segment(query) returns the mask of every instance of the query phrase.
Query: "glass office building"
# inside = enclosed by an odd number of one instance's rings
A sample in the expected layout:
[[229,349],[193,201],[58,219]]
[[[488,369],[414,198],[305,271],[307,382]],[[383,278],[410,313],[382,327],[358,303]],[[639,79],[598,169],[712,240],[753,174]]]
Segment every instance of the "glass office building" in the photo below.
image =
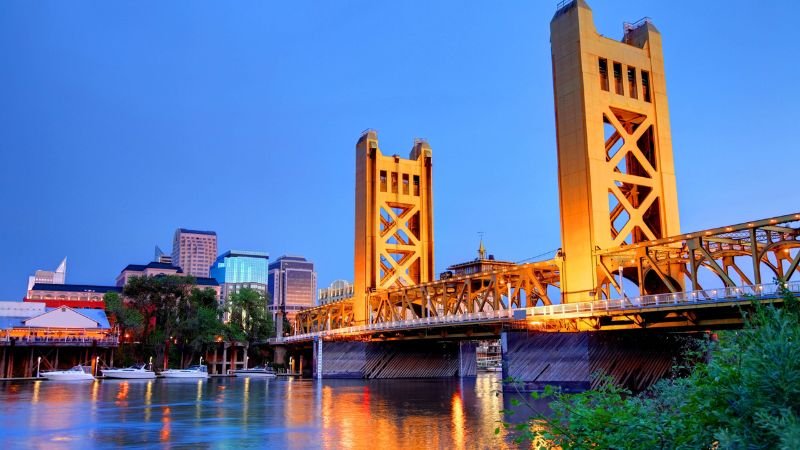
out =
[[210,270],[211,277],[215,278],[222,287],[221,299],[226,300],[230,294],[236,292],[240,289],[247,287],[266,295],[269,260],[268,253],[232,250],[226,252],[218,257]]
[[274,316],[282,307],[285,312],[287,318],[291,323],[298,310],[315,306],[317,283],[316,276],[313,263],[303,257],[293,256],[282,256],[269,265],[269,271],[268,288],[271,300],[270,309]]

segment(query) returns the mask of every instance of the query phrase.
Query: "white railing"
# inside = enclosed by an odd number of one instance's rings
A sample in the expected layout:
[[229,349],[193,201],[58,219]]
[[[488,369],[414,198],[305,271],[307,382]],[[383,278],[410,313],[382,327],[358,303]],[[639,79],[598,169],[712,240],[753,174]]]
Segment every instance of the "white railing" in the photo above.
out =
[[[287,343],[310,340],[316,337],[344,336],[375,333],[385,331],[414,329],[449,324],[467,325],[477,323],[507,322],[524,318],[533,318],[552,319],[561,316],[591,316],[601,313],[632,310],[641,311],[678,307],[686,305],[737,302],[754,299],[776,298],[780,292],[780,286],[776,284],[762,284],[741,287],[723,288],[673,293],[649,295],[632,298],[621,298],[588,302],[552,305],[493,311],[488,311],[419,318],[354,326],[301,334],[279,338],[270,339],[270,343]],[[800,294],[800,280],[784,284],[791,293]]]

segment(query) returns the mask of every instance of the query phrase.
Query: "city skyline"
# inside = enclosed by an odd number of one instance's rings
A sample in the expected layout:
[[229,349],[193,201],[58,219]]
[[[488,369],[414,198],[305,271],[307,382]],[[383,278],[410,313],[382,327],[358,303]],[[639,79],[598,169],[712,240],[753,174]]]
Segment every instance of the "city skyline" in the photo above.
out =
[[[486,245],[498,258],[515,262],[560,248],[554,118],[547,26],[555,6],[547,2],[540,5],[499,5],[490,11],[434,5],[408,7],[386,6],[329,11],[302,5],[285,11],[251,10],[250,16],[206,7],[184,12],[186,20],[173,23],[167,6],[154,17],[139,17],[118,4],[88,11],[80,7],[51,5],[57,12],[39,15],[35,6],[24,9],[28,21],[14,20],[24,12],[10,5],[2,18],[0,52],[19,69],[0,76],[10,93],[1,130],[6,138],[0,182],[6,219],[0,227],[5,250],[16,257],[0,262],[0,300],[19,300],[24,294],[24,282],[36,269],[55,267],[64,256],[69,257],[71,283],[110,284],[125,262],[149,260],[154,243],[165,247],[173,230],[180,227],[217,231],[220,249],[243,248],[279,254],[302,254],[315,263],[321,287],[337,279],[353,279],[353,194],[355,144],[363,128],[376,127],[385,153],[406,155],[416,137],[427,137],[436,155],[434,164],[435,272],[472,256],[480,231],[486,232]],[[644,2],[625,8],[630,22],[648,14],[666,37],[665,54],[682,232],[794,211],[797,197],[788,187],[764,185],[763,178],[786,179],[800,160],[789,133],[771,133],[796,123],[798,94],[780,83],[800,75],[788,55],[792,39],[784,28],[747,32],[754,23],[770,23],[774,15],[744,2],[691,4],[692,14],[668,10],[675,6]],[[616,40],[623,34],[616,1],[595,11],[599,31]],[[348,27],[371,18],[387,29],[366,42]],[[275,15],[291,20],[306,15],[312,20],[294,33],[269,19]],[[154,32],[141,47],[135,42],[141,32],[121,17],[144,22]],[[327,44],[303,36],[316,26],[332,37]],[[334,239],[318,234],[319,218],[324,218]],[[153,56],[142,51],[160,38],[163,49]],[[483,205],[482,214],[464,217],[471,205]],[[92,41],[95,33],[112,36],[106,43]],[[754,64],[731,64],[747,54]],[[183,163],[191,175],[172,173]],[[22,24],[35,30],[22,39]],[[357,67],[372,59],[372,71]],[[211,74],[195,75],[195,64]],[[240,195],[214,196],[232,190]],[[442,21],[452,12],[458,20]]]

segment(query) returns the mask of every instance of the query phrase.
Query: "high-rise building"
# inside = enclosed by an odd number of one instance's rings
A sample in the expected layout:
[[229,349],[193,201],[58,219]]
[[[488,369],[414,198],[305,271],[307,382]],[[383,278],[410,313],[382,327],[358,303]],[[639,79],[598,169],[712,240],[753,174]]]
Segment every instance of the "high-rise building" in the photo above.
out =
[[65,257],[55,271],[37,270],[34,275],[29,277],[27,291],[31,290],[35,284],[39,283],[48,284],[65,284],[66,276],[66,266],[67,258]]
[[266,297],[267,291],[267,285],[269,258],[268,254],[262,252],[230,250],[219,256],[210,271],[211,277],[215,278],[221,286],[221,300],[227,300],[229,295],[238,291],[243,288],[254,289]]
[[180,228],[176,230],[173,242],[172,259],[172,263],[182,269],[186,275],[208,278],[210,267],[214,264],[217,254],[217,236],[215,232],[211,231],[204,231],[192,230]]
[[316,297],[316,276],[313,263],[303,257],[293,256],[282,256],[269,265],[268,289],[271,299],[270,310],[275,316],[280,310],[284,311],[288,320],[292,322],[297,312],[302,309],[314,306]]

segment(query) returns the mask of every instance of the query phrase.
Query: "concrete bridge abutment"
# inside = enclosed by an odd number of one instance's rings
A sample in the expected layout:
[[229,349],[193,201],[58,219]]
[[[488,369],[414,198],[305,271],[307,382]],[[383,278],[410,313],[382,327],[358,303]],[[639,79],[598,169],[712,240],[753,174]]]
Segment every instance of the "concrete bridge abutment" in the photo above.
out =
[[599,332],[557,333],[514,331],[504,331],[501,336],[503,379],[513,378],[514,382],[505,384],[504,390],[541,391],[549,384],[567,392],[578,392],[598,387],[603,381],[598,375],[608,375],[618,384],[635,392],[644,390],[671,374],[677,363],[684,359],[686,350],[696,345],[701,334],[659,334],[640,331],[624,332]]
[[477,343],[465,341],[455,341],[441,342],[419,341],[366,342],[360,341],[324,341],[320,351],[318,341],[314,347],[314,373],[315,377],[321,372],[322,378],[353,378],[364,379],[472,377],[476,376],[476,353]]

